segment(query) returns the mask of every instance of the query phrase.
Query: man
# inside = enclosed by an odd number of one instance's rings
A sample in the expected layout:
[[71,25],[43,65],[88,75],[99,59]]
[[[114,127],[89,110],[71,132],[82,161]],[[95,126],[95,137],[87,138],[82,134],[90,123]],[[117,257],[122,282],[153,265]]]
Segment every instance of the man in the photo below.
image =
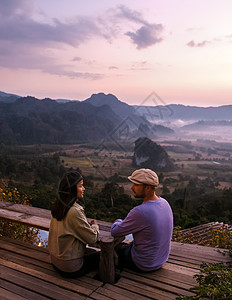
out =
[[112,236],[117,237],[133,234],[133,242],[129,244],[122,244],[122,245],[119,251],[119,260],[120,264],[128,267],[134,270],[145,272],[159,269],[167,260],[169,255],[173,226],[173,214],[170,206],[166,200],[156,195],[155,189],[159,184],[158,176],[155,172],[149,169],[140,169],[135,171],[128,178],[133,184],[131,188],[136,198],[143,198],[143,203],[142,204],[133,208],[124,220],[118,219],[113,223],[111,230]]

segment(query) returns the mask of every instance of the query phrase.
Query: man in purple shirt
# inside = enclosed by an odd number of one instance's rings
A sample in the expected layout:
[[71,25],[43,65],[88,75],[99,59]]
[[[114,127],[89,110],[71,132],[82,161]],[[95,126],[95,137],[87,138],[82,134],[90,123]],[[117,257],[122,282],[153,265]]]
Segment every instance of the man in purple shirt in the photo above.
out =
[[134,197],[143,199],[143,203],[140,205],[133,208],[128,214],[124,220],[118,219],[113,223],[111,230],[112,236],[119,237],[131,234],[133,235],[133,242],[129,244],[123,244],[119,250],[119,258],[120,266],[126,266],[134,270],[145,272],[159,269],[167,260],[169,255],[173,228],[173,214],[170,206],[166,200],[156,195],[155,190],[159,183],[158,177],[156,173],[149,169],[140,169],[135,171],[128,178],[133,184],[131,188],[134,193]]

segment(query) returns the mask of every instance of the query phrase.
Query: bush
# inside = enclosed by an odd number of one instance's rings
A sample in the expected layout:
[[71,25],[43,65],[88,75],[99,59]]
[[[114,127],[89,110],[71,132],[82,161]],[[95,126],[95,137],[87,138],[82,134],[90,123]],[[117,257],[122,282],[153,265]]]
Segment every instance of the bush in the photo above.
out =
[[[24,241],[29,242],[33,244],[37,244],[40,242],[38,236],[37,237],[39,230],[34,228],[29,228],[28,226],[11,222],[6,220],[0,220],[0,236],[10,237],[11,238]],[[20,194],[17,188],[10,188],[7,183],[3,180],[0,180],[0,201],[4,201],[11,202],[17,204],[29,205],[29,200],[25,194]]]
[[228,299],[226,300],[232,299],[232,273],[231,268],[227,266],[222,263],[205,263],[201,265],[200,274],[194,275],[199,285],[189,289],[197,294],[194,296],[180,296],[176,298],[176,300],[195,299],[206,299],[219,300]]

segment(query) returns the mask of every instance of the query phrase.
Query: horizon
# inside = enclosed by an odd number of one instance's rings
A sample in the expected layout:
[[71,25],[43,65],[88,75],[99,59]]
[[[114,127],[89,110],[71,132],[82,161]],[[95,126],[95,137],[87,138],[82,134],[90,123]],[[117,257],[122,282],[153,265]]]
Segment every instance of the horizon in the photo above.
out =
[[155,92],[159,95],[156,101],[162,105],[178,104],[187,106],[208,107],[217,107],[231,104],[232,87],[231,83],[232,63],[231,51],[232,43],[232,20],[230,15],[232,4],[231,0],[223,0],[219,2],[192,0],[187,3],[181,0],[171,1],[145,0],[141,2],[129,0],[125,3],[120,0],[112,2],[101,0],[100,3],[92,0],[82,3],[73,0],[69,0],[69,5],[60,0],[18,0],[18,1],[0,1],[0,65],[1,89],[10,93],[23,96],[29,94],[39,99],[46,98],[71,100],[76,99],[83,101],[98,91],[102,91],[106,94],[113,94],[121,101],[131,105],[140,105],[147,99],[146,106],[153,102],[148,96]]
[[161,104],[152,105],[134,104],[128,104],[128,103],[121,100],[115,95],[111,94],[113,93],[106,94],[103,92],[95,93],[91,95],[85,99],[81,100],[77,99],[57,98],[43,97],[45,98],[38,98],[32,95],[26,95],[24,96],[15,94],[10,92],[0,91],[0,93],[2,92],[8,94],[19,96],[23,98],[26,97],[30,97],[35,98],[39,100],[50,99],[56,101],[74,101],[83,102],[88,99],[93,95],[96,94],[100,94],[102,93],[106,95],[106,96],[110,94],[111,95],[115,96],[118,100],[127,104],[131,106],[164,106],[173,105],[180,106],[205,108],[209,108],[213,107],[214,108],[226,106],[232,106],[232,104],[224,104],[213,106],[212,105],[206,106],[183,104],[179,103]]

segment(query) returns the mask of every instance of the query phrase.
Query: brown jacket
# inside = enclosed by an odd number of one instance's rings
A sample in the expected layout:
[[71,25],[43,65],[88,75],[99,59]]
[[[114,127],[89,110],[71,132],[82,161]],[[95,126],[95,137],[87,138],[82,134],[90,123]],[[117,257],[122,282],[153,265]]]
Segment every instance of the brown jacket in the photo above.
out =
[[63,220],[59,221],[52,217],[49,230],[48,246],[50,254],[59,259],[66,260],[70,260],[80,258],[82,258],[84,254],[86,248],[86,244],[91,244],[96,242],[99,238],[99,229],[98,225],[91,225],[89,224],[85,215],[83,207],[78,204],[79,203],[74,203]]

